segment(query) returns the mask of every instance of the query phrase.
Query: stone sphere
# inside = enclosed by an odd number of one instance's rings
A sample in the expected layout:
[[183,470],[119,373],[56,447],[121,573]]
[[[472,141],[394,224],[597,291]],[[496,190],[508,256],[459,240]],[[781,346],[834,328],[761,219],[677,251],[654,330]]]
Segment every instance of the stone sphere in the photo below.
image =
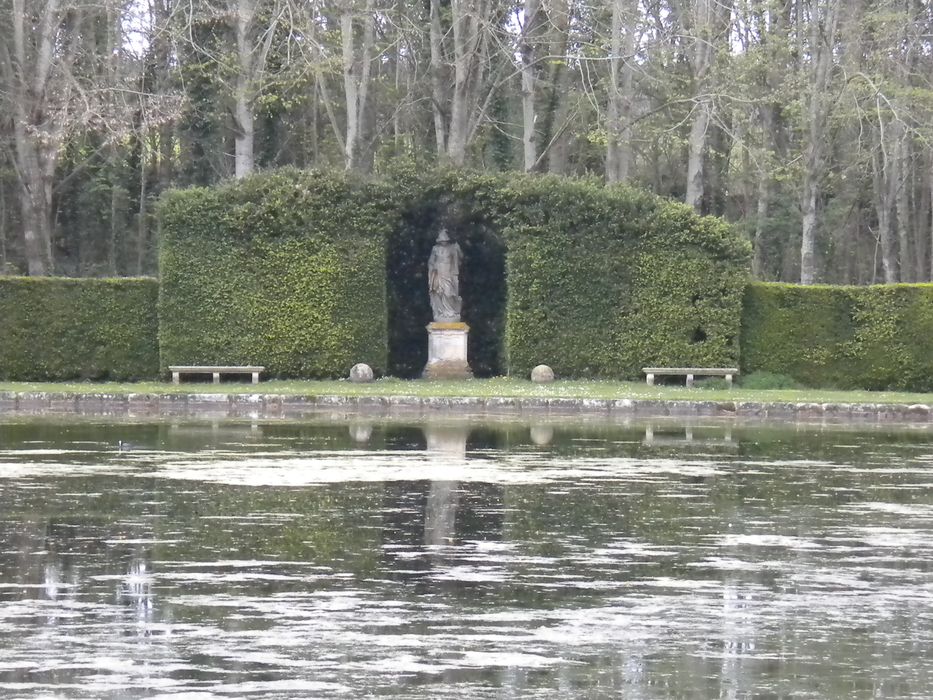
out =
[[372,368],[368,365],[364,363],[358,363],[351,368],[349,376],[350,381],[354,383],[368,383],[374,381],[374,376]]
[[535,383],[549,383],[554,381],[555,377],[553,370],[549,366],[541,364],[533,368],[531,375],[531,381]]

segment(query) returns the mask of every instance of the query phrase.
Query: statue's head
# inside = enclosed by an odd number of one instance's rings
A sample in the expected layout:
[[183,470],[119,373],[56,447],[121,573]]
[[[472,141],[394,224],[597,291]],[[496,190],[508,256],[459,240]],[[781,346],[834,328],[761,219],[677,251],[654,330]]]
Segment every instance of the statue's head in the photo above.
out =
[[439,232],[437,239],[436,239],[438,243],[445,243],[450,242],[451,239],[449,238],[446,227],[442,227]]

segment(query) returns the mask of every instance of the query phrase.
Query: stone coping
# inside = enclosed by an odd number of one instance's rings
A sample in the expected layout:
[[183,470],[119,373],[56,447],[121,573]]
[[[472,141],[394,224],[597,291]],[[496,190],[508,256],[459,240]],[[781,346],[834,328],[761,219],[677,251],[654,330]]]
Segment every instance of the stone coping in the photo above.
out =
[[331,416],[404,416],[414,418],[421,416],[518,417],[566,417],[619,419],[636,418],[739,418],[766,421],[770,420],[818,422],[904,422],[933,425],[933,406],[925,404],[849,403],[815,403],[628,399],[518,398],[382,396],[310,396],[254,393],[250,394],[189,393],[181,394],[133,394],[30,392],[0,392],[0,414],[69,414],[115,416],[205,416],[215,418],[291,418],[325,414]]

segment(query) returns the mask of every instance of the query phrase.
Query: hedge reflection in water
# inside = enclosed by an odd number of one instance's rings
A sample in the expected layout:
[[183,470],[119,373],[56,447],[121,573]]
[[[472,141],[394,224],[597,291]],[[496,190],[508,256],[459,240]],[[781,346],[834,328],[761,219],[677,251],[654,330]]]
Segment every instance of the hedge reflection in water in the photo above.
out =
[[[932,662],[924,652],[933,640],[933,449],[928,429],[767,428],[732,425],[401,424],[387,422],[110,424],[25,420],[0,424],[0,696],[128,697],[198,692],[288,697],[398,693],[407,697],[622,694],[629,696],[930,696]],[[130,452],[115,449],[119,439],[136,445]]]

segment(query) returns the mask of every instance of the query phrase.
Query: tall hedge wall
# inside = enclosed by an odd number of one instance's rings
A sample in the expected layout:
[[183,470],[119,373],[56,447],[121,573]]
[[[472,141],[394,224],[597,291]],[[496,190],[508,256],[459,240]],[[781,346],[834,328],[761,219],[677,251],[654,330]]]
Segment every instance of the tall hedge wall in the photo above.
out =
[[843,286],[805,286],[770,283],[749,284],[745,293],[741,342],[743,373],[761,370],[790,375],[806,385],[844,388],[933,390],[933,284],[878,285],[865,287]]
[[[728,225],[717,219],[697,216],[690,208],[628,187],[607,187],[596,180],[517,175],[496,175],[444,172],[425,176],[395,175],[392,179],[405,198],[399,206],[404,218],[390,245],[390,260],[410,269],[401,279],[410,281],[423,266],[439,223],[445,223],[467,253],[461,278],[465,320],[471,325],[471,357],[480,359],[483,368],[525,376],[538,363],[548,363],[562,377],[640,377],[642,365],[732,365],[738,362],[740,311],[751,249]],[[424,296],[422,277],[414,289],[400,293],[389,269],[390,333],[393,363],[403,354],[424,348],[424,324],[430,320],[427,305],[416,304],[419,320],[408,322],[412,304],[398,301],[413,293]],[[489,270],[507,279],[501,291],[490,278]],[[488,258],[489,250],[504,256],[504,267]],[[496,335],[495,344],[479,345],[482,335]],[[424,361],[420,356],[405,366],[414,368]],[[471,269],[471,253],[481,264]],[[405,255],[394,254],[400,245]]]
[[426,325],[431,320],[426,287],[426,262],[439,226],[444,224],[466,252],[461,281],[465,321],[471,325],[470,357],[478,374],[527,374],[534,365],[547,362],[563,377],[637,377],[645,364],[731,365],[738,361],[739,314],[749,255],[748,246],[722,221],[697,216],[689,208],[629,188],[607,187],[593,180],[398,168],[377,181],[361,182],[342,174],[289,171],[260,175],[216,188],[173,192],[164,198],[160,210],[162,228],[160,322],[162,364],[263,363],[273,377],[344,376],[352,363],[362,361],[403,376],[417,376],[426,361]]
[[285,171],[257,176],[215,188],[169,192],[160,203],[161,243],[160,255],[161,289],[159,304],[162,369],[171,364],[257,364],[266,366],[266,377],[312,377],[345,376],[352,364],[365,361],[379,371],[386,367],[385,238],[397,219],[393,203],[385,197],[380,186],[353,180],[342,174]]
[[697,216],[689,207],[624,187],[605,187],[592,182],[554,178],[521,178],[509,188],[511,214],[506,227],[508,287],[506,343],[510,370],[523,375],[539,362],[550,364],[561,376],[637,378],[645,365],[678,366],[731,366],[738,361],[741,300],[746,281],[750,248],[726,223],[714,218]]
[[12,381],[53,381],[79,379],[128,380],[154,378],[158,374],[157,307],[158,282],[153,279],[91,279],[0,277],[0,378]]

